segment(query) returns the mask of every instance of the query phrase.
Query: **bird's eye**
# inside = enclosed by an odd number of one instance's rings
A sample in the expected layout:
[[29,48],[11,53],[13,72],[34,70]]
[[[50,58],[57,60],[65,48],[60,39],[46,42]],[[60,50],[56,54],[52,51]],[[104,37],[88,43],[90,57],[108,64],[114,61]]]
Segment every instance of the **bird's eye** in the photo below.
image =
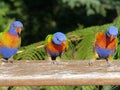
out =
[[[111,36],[112,34],[111,35],[108,31],[108,35]],[[116,37],[116,35],[112,35],[115,37]]]
[[13,25],[14,28],[17,28],[17,26]]
[[61,42],[58,38],[56,39],[60,42]]

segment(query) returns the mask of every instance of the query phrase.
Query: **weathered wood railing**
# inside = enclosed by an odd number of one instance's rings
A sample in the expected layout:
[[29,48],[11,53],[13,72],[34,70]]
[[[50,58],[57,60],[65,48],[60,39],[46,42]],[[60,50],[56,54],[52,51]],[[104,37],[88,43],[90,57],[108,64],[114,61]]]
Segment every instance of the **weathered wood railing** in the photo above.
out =
[[41,86],[50,85],[54,86],[61,85],[99,85],[120,85],[120,61],[118,60],[113,61],[111,66],[108,66],[106,62],[107,61],[102,60],[94,62],[90,67],[88,64],[88,60],[83,61],[77,60],[71,60],[63,61],[58,64],[52,64],[48,61],[41,61],[43,60],[37,61],[29,61],[31,60],[24,61],[20,60],[22,61],[16,61],[13,63],[6,63],[0,62],[0,86]]

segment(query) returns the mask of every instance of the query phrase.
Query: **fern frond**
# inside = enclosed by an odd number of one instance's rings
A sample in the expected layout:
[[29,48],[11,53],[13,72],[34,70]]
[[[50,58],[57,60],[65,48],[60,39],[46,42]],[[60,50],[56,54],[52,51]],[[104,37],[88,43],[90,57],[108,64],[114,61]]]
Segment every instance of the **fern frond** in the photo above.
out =
[[[67,52],[64,53],[61,58],[64,60],[79,60],[92,59],[94,57],[93,48],[96,33],[101,32],[99,31],[103,31],[105,32],[109,26],[114,25],[118,27],[119,29],[120,27],[120,26],[118,22],[119,21],[115,21],[114,23],[102,25],[100,26],[95,26],[83,29],[78,28],[75,30],[66,34],[67,38],[68,36],[68,41],[69,47],[67,51]],[[13,57],[18,60],[24,59],[22,60],[45,60],[47,56],[47,55],[45,51],[44,45],[45,45],[44,41],[42,41],[37,43],[36,43],[20,48],[19,53],[18,53]],[[118,58],[120,58],[120,43],[119,43],[114,56],[115,56],[116,60]],[[120,40],[120,36],[118,36],[119,41]],[[118,20],[120,19],[119,17]]]

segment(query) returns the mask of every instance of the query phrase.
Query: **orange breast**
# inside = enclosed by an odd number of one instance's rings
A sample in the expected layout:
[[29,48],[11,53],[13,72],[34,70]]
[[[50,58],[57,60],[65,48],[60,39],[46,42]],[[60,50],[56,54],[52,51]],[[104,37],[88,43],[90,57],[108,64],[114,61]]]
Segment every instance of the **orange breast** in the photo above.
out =
[[56,52],[63,52],[65,50],[66,46],[57,45],[51,42],[47,44],[46,47],[49,51]]
[[4,32],[2,35],[0,42],[2,43],[2,45],[10,48],[14,48],[19,46],[20,44],[20,38],[17,36],[12,35],[7,32]]
[[112,40],[114,41],[109,41],[109,38],[106,38],[105,34],[103,32],[99,32],[96,36],[95,46],[98,46],[102,48],[108,49],[112,49],[116,47],[117,43],[117,39]]

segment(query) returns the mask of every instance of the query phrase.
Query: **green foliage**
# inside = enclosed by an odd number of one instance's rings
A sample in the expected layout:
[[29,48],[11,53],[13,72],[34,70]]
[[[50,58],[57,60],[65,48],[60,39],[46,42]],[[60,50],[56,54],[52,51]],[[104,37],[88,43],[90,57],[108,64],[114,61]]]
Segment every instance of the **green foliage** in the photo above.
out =
[[96,90],[98,89],[94,86],[44,86],[46,87],[41,87],[41,89],[39,90]]
[[[94,86],[38,86],[40,87],[36,86],[16,86],[12,87],[1,87],[0,90],[96,90],[100,90],[96,88],[98,87]],[[105,90],[105,89],[104,88],[104,90]],[[106,90],[107,90],[107,89],[106,88]]]
[[91,15],[98,13],[104,16],[106,16],[107,12],[106,9],[115,9],[116,10],[118,15],[120,15],[120,1],[118,0],[113,0],[115,1],[111,0],[62,0],[64,4],[65,3],[68,3],[66,4],[72,8],[72,9],[76,7],[85,6],[86,7],[86,11],[88,16]]
[[120,15],[120,1],[118,0],[113,0],[115,1],[111,0],[100,0],[103,5],[106,9],[115,9],[116,10],[118,15]]
[[[106,16],[106,14],[105,7],[103,7],[101,2],[99,1],[101,0],[61,0],[65,3],[66,3],[72,8],[83,6],[87,7],[86,8],[86,11],[88,16],[91,15],[96,14],[94,13],[99,13],[104,16]],[[101,13],[101,11],[102,11],[102,12]]]
[[[95,36],[97,32],[104,31],[106,31],[109,26],[114,25],[118,27],[119,29],[120,27],[119,23],[118,23],[120,18],[118,18],[114,23],[110,24],[108,24],[100,26],[95,26],[83,29],[79,29],[79,28],[73,31],[66,34],[68,38],[69,43],[69,47],[67,52],[65,52],[65,53],[62,57],[63,60],[69,60],[67,59],[71,60],[71,59],[75,60],[79,60],[92,59],[94,57],[93,50],[93,45],[95,40]],[[32,44],[21,48],[20,51],[23,51],[14,56],[15,59],[19,60],[23,59],[21,60],[45,60],[47,56],[46,52],[45,51],[44,44],[43,40],[42,42]],[[115,53],[115,58],[118,59],[120,58],[120,45],[119,43],[117,49]],[[118,35],[118,39],[120,38]]]
[[0,90],[8,90],[8,87],[0,87]]
[[[30,1],[24,0],[0,0],[0,31],[7,30],[8,30],[10,22],[11,22],[16,19],[17,20],[21,20],[24,24],[24,30],[22,36],[22,44],[25,45],[31,43],[35,44],[32,44],[27,46],[21,47],[19,51],[14,57],[15,60],[46,60],[47,56],[44,47],[44,42],[39,40],[44,40],[44,39],[47,35],[51,33],[51,34],[57,31],[60,31],[65,32],[69,40],[69,46],[68,51],[60,58],[63,60],[79,60],[92,59],[93,57],[93,45],[95,38],[95,34],[101,30],[105,31],[106,30],[108,26],[113,25],[117,26],[120,31],[120,18],[119,18],[113,23],[100,26],[99,25],[113,21],[114,16],[112,15],[117,15],[115,14],[110,12],[110,13],[106,10],[112,10],[117,11],[118,16],[120,12],[120,1],[118,0],[55,0],[35,0],[33,4],[33,0],[28,0]],[[33,87],[25,86],[23,87],[0,87],[0,90],[52,90],[95,90],[100,89],[96,86],[59,86]],[[119,86],[101,86],[102,90],[109,90],[107,89],[119,90]],[[115,59],[120,59],[120,42],[115,53]],[[93,25],[97,25],[99,26],[95,26],[83,29],[83,27],[87,27]],[[119,41],[120,39],[120,34],[118,37]],[[109,18],[109,13],[112,17]],[[37,42],[39,43],[35,43],[33,42]],[[79,27],[76,29],[74,28]]]
[[[35,0],[33,4],[33,0],[1,0],[0,3],[0,31],[2,31],[8,29],[9,24],[14,20],[20,20],[24,25],[24,30],[22,33],[22,46],[34,43],[40,41],[44,40],[45,37],[49,34],[51,34],[57,31],[61,31],[62,32],[67,33],[73,30],[77,27],[79,26],[86,27],[94,25],[100,25],[105,23],[112,22],[114,18],[118,15],[120,15],[117,13],[116,15],[116,11],[119,12],[119,3],[120,1],[118,0],[74,0]],[[74,8],[70,8],[70,6],[72,7]]]
[[10,89],[13,90],[34,90],[34,87],[26,86],[20,86],[22,87],[17,86]]
[[9,10],[9,5],[5,4],[5,2],[4,1],[0,1],[0,32],[5,31],[3,30],[8,30],[9,28],[9,26],[10,22],[14,19],[11,19],[7,17]]
[[22,47],[16,55],[16,56],[13,57],[17,60],[22,60],[20,59],[25,60],[45,60],[46,56],[44,45],[44,42],[38,42],[40,43],[35,43],[31,45],[24,47]]

